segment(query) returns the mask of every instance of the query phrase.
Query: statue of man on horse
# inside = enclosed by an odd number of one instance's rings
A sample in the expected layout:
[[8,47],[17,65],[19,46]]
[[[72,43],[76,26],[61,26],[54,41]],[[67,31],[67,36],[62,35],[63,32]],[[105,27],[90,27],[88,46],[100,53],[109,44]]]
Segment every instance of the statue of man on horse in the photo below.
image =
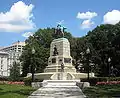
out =
[[65,29],[68,29],[60,24],[59,25],[58,23],[57,28],[55,28],[55,34],[58,35],[62,35],[63,38],[64,36]]

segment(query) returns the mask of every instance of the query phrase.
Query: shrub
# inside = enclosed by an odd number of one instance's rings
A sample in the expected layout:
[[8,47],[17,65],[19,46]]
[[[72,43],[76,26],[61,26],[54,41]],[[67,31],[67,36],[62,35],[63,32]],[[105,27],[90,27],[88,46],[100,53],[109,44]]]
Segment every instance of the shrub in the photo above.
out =
[[0,81],[8,81],[9,79],[9,77],[3,76],[1,78],[0,76]]
[[[31,86],[32,80],[32,78],[24,78],[24,80],[23,80],[25,85],[27,86]],[[34,82],[42,82],[44,80],[36,79],[35,78]]]
[[32,80],[31,78],[24,78],[24,80],[23,80],[25,85],[27,86],[31,86]]
[[[96,84],[98,80],[96,79],[99,79],[95,77],[93,78],[89,78],[89,80],[90,85],[95,85]],[[81,82],[87,82],[88,80],[87,78],[83,78],[82,77]]]
[[9,77],[10,81],[19,81],[20,77],[20,64],[16,62],[13,62],[13,65],[10,69],[10,76]]

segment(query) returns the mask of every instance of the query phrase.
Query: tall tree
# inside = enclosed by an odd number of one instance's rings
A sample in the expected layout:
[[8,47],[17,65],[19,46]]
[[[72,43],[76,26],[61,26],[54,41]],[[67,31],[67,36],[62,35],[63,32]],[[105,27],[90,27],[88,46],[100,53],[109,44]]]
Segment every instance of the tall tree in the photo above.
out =
[[[108,76],[109,74],[109,67],[114,66],[114,67],[118,64],[120,64],[120,62],[116,62],[120,59],[117,57],[120,57],[118,54],[119,54],[119,50],[117,50],[117,48],[119,45],[118,46],[118,41],[119,37],[118,37],[120,32],[119,25],[119,23],[115,25],[105,24],[107,25],[101,25],[95,28],[95,29],[88,33],[88,40],[91,44],[92,42],[92,45],[95,51],[96,51],[96,55],[94,55],[95,58],[92,60],[98,64],[100,69],[99,74],[101,76]],[[108,58],[111,58],[110,66],[107,65],[109,65]],[[96,62],[96,60],[97,62],[96,58],[100,61],[98,61],[100,63],[98,63]]]
[[20,75],[20,64],[16,62],[13,62],[13,65],[10,70],[10,76],[9,77],[11,81],[19,81]]
[[[52,40],[57,38],[57,37],[54,32],[54,28],[49,28],[45,29],[40,29],[36,32],[35,33],[34,35],[29,37],[26,41],[26,47],[25,45],[24,50],[20,58],[20,59],[22,63],[23,69],[23,74],[21,75],[25,76],[28,74],[26,73],[31,73],[31,65],[34,64],[36,72],[43,72],[48,63],[48,59],[50,51],[50,44],[52,41]],[[68,32],[65,32],[64,37],[69,39],[70,40],[72,39],[72,35]],[[36,53],[32,54],[32,50],[33,46],[35,50],[35,52]]]

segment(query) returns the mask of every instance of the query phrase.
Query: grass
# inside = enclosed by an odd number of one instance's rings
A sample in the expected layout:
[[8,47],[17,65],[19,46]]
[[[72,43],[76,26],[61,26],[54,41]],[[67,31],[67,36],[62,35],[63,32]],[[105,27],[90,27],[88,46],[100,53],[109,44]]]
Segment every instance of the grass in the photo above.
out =
[[[120,84],[116,85],[106,85],[92,86],[89,88],[84,88],[83,91],[85,95],[89,98],[120,98]],[[34,89],[33,88],[29,86],[17,85],[1,84],[0,85],[0,98],[26,98],[34,91],[36,90]]]
[[33,88],[29,86],[17,85],[12,85],[4,84],[0,84],[0,98],[26,98],[34,91],[36,90],[34,89]]
[[120,98],[120,84],[118,85],[106,85],[96,86],[92,86],[89,88],[84,88],[83,91],[85,95],[89,98],[117,98],[115,97]]

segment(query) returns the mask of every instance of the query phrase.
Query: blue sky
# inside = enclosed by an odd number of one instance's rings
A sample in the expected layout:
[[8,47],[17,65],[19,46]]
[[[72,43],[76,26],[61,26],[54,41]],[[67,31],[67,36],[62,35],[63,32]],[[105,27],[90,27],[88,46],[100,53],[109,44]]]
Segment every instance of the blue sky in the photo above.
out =
[[119,3],[120,5],[120,0],[72,0],[20,0],[1,0],[0,5],[0,46],[5,46],[9,45],[14,42],[19,41],[17,40],[23,41],[27,38],[25,37],[30,35],[38,29],[41,28],[54,27],[58,24],[56,23],[62,21],[62,25],[66,26],[67,27],[67,31],[71,32],[73,36],[78,37],[80,37],[86,35],[88,31],[94,29],[97,25],[109,23],[110,24],[116,24],[119,20],[120,22],[120,8]]

